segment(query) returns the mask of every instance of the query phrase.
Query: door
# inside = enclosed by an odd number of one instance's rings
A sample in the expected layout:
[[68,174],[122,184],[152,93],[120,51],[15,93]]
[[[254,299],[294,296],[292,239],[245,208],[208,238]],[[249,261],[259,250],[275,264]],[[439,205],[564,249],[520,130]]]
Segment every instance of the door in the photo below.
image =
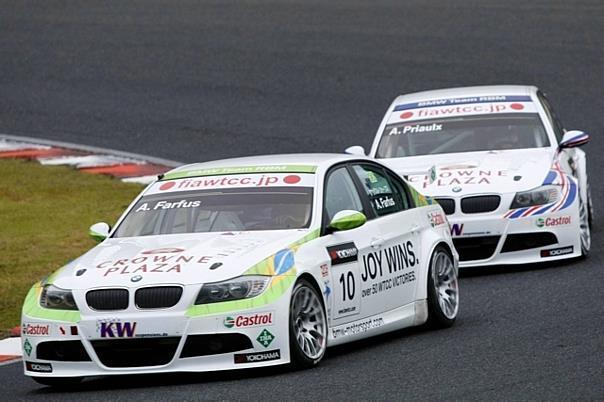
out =
[[405,184],[394,175],[377,165],[366,163],[352,164],[352,170],[362,189],[362,197],[366,197],[376,219],[379,240],[373,242],[373,248],[361,256],[361,265],[362,301],[364,308],[376,313],[393,309],[414,302],[419,273],[420,241],[421,224],[427,219],[421,219],[417,208],[411,208],[412,202]]
[[[337,325],[360,319],[369,315],[366,311],[362,301],[361,270],[361,256],[370,253],[372,241],[379,237],[379,231],[374,221],[369,221],[363,225],[354,229],[326,234],[321,238],[321,243],[329,255],[330,265],[329,273],[331,294],[328,294],[327,300],[331,313],[332,325]],[[328,224],[336,213],[343,210],[355,210],[363,213],[367,216],[367,206],[363,204],[353,180],[346,166],[340,166],[328,173],[325,182],[323,216],[323,229],[327,228]]]

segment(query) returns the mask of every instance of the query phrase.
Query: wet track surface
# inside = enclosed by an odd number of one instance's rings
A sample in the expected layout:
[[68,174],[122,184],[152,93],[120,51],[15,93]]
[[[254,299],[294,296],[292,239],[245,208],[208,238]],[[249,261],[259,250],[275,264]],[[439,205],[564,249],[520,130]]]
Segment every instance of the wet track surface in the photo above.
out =
[[604,185],[599,174],[604,168],[604,118],[604,3],[597,1],[560,2],[490,1],[323,1],[175,2],[41,2],[3,2],[0,12],[0,132],[96,145],[188,162],[249,154],[307,151],[340,151],[353,143],[368,147],[384,111],[396,94],[439,87],[505,83],[536,84],[547,92],[567,128],[582,129],[593,135],[586,148],[596,212],[592,254],[588,259],[547,267],[537,266],[466,273],[461,282],[461,312],[454,328],[435,332],[418,329],[408,330],[329,350],[329,357],[316,369],[296,373],[280,369],[224,373],[134,377],[91,380],[72,392],[56,392],[23,377],[20,364],[0,366],[0,400],[99,399],[320,399],[604,399],[604,304],[601,300],[604,271],[601,265]]

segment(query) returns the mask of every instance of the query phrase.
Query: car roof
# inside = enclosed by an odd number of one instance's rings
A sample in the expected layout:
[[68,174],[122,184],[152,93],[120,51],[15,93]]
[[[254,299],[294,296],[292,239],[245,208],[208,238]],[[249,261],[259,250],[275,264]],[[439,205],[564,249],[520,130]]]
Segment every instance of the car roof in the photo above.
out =
[[296,166],[313,166],[317,168],[328,167],[336,163],[350,160],[369,159],[356,155],[329,153],[302,153],[298,154],[281,154],[252,156],[226,159],[190,164],[176,168],[166,173],[166,175],[172,175],[185,172],[212,169],[235,168],[261,166],[281,166],[285,165]]
[[452,88],[423,91],[401,95],[396,98],[393,103],[398,104],[402,102],[418,102],[430,100],[461,97],[484,96],[517,95],[532,95],[537,92],[538,88],[534,86],[518,85],[491,85],[489,86],[477,86]]

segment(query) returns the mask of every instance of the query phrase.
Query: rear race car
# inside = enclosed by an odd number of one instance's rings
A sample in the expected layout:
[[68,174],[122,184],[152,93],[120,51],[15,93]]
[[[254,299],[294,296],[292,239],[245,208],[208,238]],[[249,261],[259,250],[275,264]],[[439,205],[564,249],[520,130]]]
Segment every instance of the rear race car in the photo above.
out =
[[[577,147],[588,142],[590,136],[580,131],[565,131],[545,95],[534,86],[486,86],[429,91],[400,96],[390,106],[378,130],[370,154],[403,175],[420,191],[435,198],[442,206],[448,217],[455,246],[459,253],[461,267],[528,263],[586,256],[591,244],[590,230],[592,209],[585,153]],[[348,153],[362,153],[361,147],[350,147]]]

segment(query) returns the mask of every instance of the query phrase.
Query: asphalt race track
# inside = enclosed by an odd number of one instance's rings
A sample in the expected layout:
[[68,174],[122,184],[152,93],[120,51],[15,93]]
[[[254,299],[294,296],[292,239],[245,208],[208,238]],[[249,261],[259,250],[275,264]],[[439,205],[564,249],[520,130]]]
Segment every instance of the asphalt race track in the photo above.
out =
[[604,185],[599,174],[604,171],[604,22],[604,3],[600,0],[566,1],[450,1],[446,0],[368,1],[334,0],[125,2],[55,1],[1,1],[0,14],[0,132],[94,145],[185,161],[196,161],[251,154],[308,151],[340,151],[352,144],[368,146],[386,107],[398,93],[441,87],[504,83],[537,84],[549,95],[567,128],[586,130],[593,138],[586,147],[596,212],[591,256],[587,260],[555,265],[467,273],[461,280],[461,311],[456,327],[444,331],[408,330],[330,350],[328,358],[316,369],[300,372],[268,370],[207,374],[131,377],[92,380],[69,394],[45,388],[24,377],[20,363],[0,367],[0,400],[77,400],[308,399],[433,399],[520,400],[604,399],[604,270],[600,264],[604,241]]

